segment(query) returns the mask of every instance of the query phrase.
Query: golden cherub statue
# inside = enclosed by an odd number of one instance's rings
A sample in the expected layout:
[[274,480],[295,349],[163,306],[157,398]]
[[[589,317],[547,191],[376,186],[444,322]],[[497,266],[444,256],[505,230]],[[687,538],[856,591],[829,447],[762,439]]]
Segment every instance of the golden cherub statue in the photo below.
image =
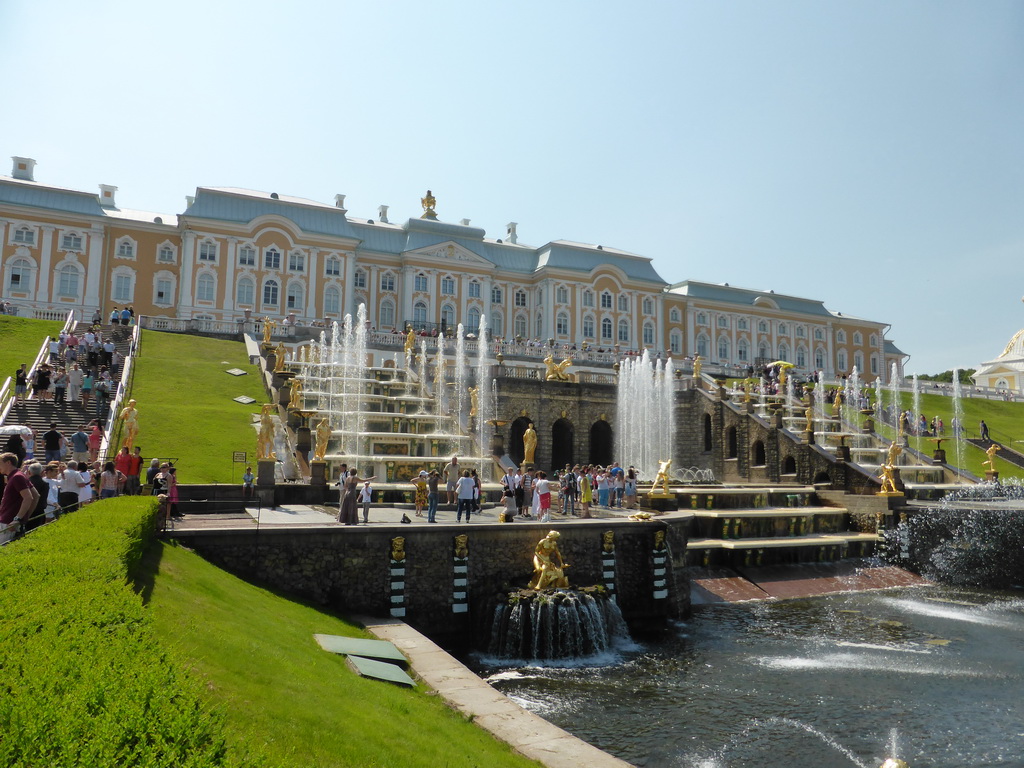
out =
[[287,356],[287,350],[283,342],[279,342],[278,346],[274,349],[275,355],[275,363],[273,371],[275,373],[279,373],[283,371]]
[[303,383],[301,379],[293,378],[290,384],[290,397],[288,405],[288,410],[301,410],[304,403],[303,392]]
[[995,454],[1000,450],[1000,446],[994,442],[986,449],[987,461],[983,461],[983,465],[988,465],[990,471],[994,473],[996,470],[994,462]]
[[318,461],[323,461],[327,450],[328,444],[331,434],[331,429],[328,420],[325,416],[318,424],[316,428],[316,444],[314,450],[314,459]]
[[478,416],[479,400],[479,387],[469,387],[468,392],[470,396],[470,411],[469,415],[471,418]]
[[130,450],[134,447],[134,442],[136,438],[138,430],[138,412],[135,406],[137,400],[131,399],[128,404],[120,413],[119,418],[124,424],[125,430],[125,437],[122,445]]
[[537,445],[538,438],[532,422],[530,422],[523,436],[524,458],[524,464],[529,465],[533,464],[535,460],[535,452]]
[[564,370],[572,365],[572,359],[566,358],[561,362],[556,364],[551,353],[544,360],[546,367],[546,374],[545,379],[548,381],[571,381],[570,377]]
[[263,318],[263,344],[269,346],[271,342],[271,337],[277,325],[277,322],[273,320],[268,316]]
[[569,567],[563,560],[558,548],[557,542],[560,536],[559,532],[552,530],[537,544],[533,560],[534,568],[534,575],[529,585],[529,589],[568,588],[570,583],[564,573],[564,569]]
[[421,218],[428,219],[436,219],[437,217],[434,207],[436,204],[436,200],[429,189],[428,189],[425,196],[421,198],[421,202],[424,212]]
[[260,424],[260,429],[258,437],[257,454],[258,459],[263,459],[276,460],[276,455],[273,449],[274,445],[274,440],[275,426],[272,417],[273,405],[269,403],[262,405]]
[[662,491],[665,495],[669,495],[669,469],[672,463],[672,459],[659,461],[659,469],[654,481],[652,488],[652,493],[656,491],[660,483],[663,489]]

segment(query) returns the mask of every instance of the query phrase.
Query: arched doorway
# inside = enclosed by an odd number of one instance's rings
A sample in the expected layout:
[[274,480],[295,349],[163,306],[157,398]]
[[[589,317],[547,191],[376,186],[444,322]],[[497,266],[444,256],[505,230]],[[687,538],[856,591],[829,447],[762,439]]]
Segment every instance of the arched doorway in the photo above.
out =
[[796,474],[797,469],[795,457],[791,456],[786,456],[783,463],[783,469],[782,473],[788,475],[792,475]]
[[523,416],[514,420],[509,427],[509,441],[506,447],[506,452],[512,460],[518,466],[522,466],[525,456],[525,452],[523,442],[523,437],[528,427],[532,420],[527,417]]
[[712,439],[712,422],[710,414],[705,414],[703,418],[704,446],[704,451],[711,451],[713,446]]
[[766,463],[766,459],[765,444],[760,440],[756,440],[753,445],[751,452],[751,460],[752,466],[764,466]]
[[733,459],[738,457],[738,451],[737,428],[734,426],[730,426],[727,430],[727,458]]
[[607,421],[599,420],[590,427],[590,445],[588,461],[592,464],[606,466],[612,462],[613,442],[613,435],[611,427]]
[[571,423],[567,419],[559,418],[552,426],[552,447],[551,470],[562,470],[567,463],[571,467],[574,463],[574,429]]

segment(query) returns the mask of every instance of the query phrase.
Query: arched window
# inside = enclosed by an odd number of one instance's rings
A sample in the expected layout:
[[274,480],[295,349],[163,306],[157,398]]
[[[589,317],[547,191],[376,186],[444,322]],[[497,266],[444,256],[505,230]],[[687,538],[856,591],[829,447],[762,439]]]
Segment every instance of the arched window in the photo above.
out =
[[824,339],[824,334],[822,328],[814,328],[814,340],[820,341]]
[[197,278],[196,291],[196,297],[198,301],[211,302],[215,301],[215,281],[212,275],[204,273]]
[[567,336],[569,332],[569,317],[567,313],[559,312],[556,318],[556,334],[560,336]]
[[779,346],[779,359],[783,361],[789,361],[789,348],[787,344],[781,343]]
[[625,319],[621,319],[618,324],[618,341],[621,343],[628,343],[630,335],[629,330],[629,324]]
[[591,339],[595,338],[595,334],[596,326],[594,317],[591,315],[586,315],[583,320],[583,336],[586,338]]
[[277,281],[272,279],[265,282],[263,290],[263,305],[270,307],[277,307],[279,300],[279,285]]
[[766,333],[768,330],[768,325],[766,321],[762,320],[758,322],[758,332],[762,333]]
[[699,325],[707,325],[707,315],[703,312],[699,312],[696,316],[696,323]]
[[34,244],[34,230],[27,226],[22,226],[14,231],[13,242],[28,245]]
[[837,366],[838,370],[843,371],[847,371],[847,355],[845,350],[839,350],[837,354]]
[[796,365],[800,368],[806,368],[806,364],[807,356],[806,349],[803,345],[799,345],[796,351]]
[[329,256],[325,261],[325,275],[328,277],[336,277],[341,275],[341,259],[335,256]]
[[426,275],[421,273],[415,275],[414,280],[414,290],[420,292],[426,292],[428,289],[428,279]]
[[654,345],[654,326],[649,323],[645,323],[643,327],[643,345]]
[[709,348],[709,338],[704,334],[702,333],[696,337],[696,354],[704,358],[708,358]]
[[858,331],[853,334],[853,343],[856,345],[862,345],[863,341],[863,335]]
[[729,328],[729,318],[723,315],[719,315],[717,320],[717,324],[719,328]]
[[543,315],[538,312],[535,319],[535,336],[538,338],[543,337],[545,332],[544,333]]
[[679,332],[674,330],[670,336],[670,353],[677,355],[682,355],[682,336]]
[[275,248],[271,247],[265,251],[264,260],[264,268],[267,269],[279,270],[281,267],[281,253]]
[[878,344],[877,335],[873,334],[869,337],[869,342],[871,347],[877,347]]
[[743,331],[748,330],[748,320],[745,318],[739,318],[737,322],[737,329]]
[[762,341],[758,346],[758,357],[763,359],[770,357],[770,351],[767,343]]
[[355,288],[360,289],[365,289],[367,285],[367,274],[365,270],[361,269],[356,269],[354,273],[353,283]]
[[252,306],[254,302],[254,284],[251,279],[245,278],[238,282],[236,290],[236,303],[245,306]]
[[304,305],[304,287],[299,283],[289,283],[287,291],[287,309],[293,311],[298,310],[302,310]]
[[797,326],[796,329],[796,336],[799,338],[804,338],[805,334],[805,328],[802,326]]
[[514,335],[517,337],[524,338],[528,336],[527,320],[525,315],[521,314],[515,315],[514,324]]
[[838,330],[836,337],[838,343],[846,343],[846,333],[842,330]]
[[480,328],[481,314],[480,310],[475,306],[469,308],[467,315],[468,332],[479,334],[482,329]]
[[864,365],[862,353],[858,351],[854,353],[854,362],[853,364],[857,371],[863,374],[864,372]]
[[471,280],[468,286],[468,296],[471,298],[480,298],[481,294],[481,288],[479,282],[475,280]]
[[594,307],[594,295],[593,291],[589,289],[584,289],[582,296],[582,303],[584,307]]
[[778,327],[778,331],[779,335],[788,335],[789,332],[788,327],[785,323],[780,323]]
[[612,295],[609,291],[604,291],[601,295],[601,309],[612,309],[613,303],[612,299]]
[[69,263],[62,266],[59,271],[58,288],[59,295],[63,297],[77,297],[79,292],[80,273],[78,268],[74,265]]
[[728,360],[729,356],[730,346],[728,337],[724,336],[719,336],[718,341],[718,356],[720,360]]
[[340,313],[340,291],[334,286],[329,286],[325,289],[324,296],[324,313],[329,314],[336,315]]
[[504,334],[503,314],[499,311],[494,311],[490,319],[490,324],[492,332],[495,337],[502,337]]
[[678,308],[672,308],[670,312],[670,322],[677,323],[681,322],[681,314]]
[[134,258],[135,252],[134,242],[129,237],[123,237],[118,241],[117,245],[116,256],[123,258]]
[[395,308],[393,302],[386,300],[381,302],[379,313],[379,321],[378,328],[395,328]]
[[31,279],[33,268],[32,262],[24,258],[16,258],[8,263],[7,272],[7,286],[9,290],[21,293],[27,292],[31,290]]
[[745,363],[749,361],[749,345],[746,339],[740,339],[737,344],[737,356],[738,360]]
[[425,326],[427,320],[427,305],[421,301],[417,301],[414,306],[413,311],[413,323],[421,329]]
[[620,312],[626,312],[630,311],[630,297],[625,294],[620,294],[618,298],[618,308]]
[[825,353],[823,349],[819,347],[815,352],[815,370],[824,370],[825,366]]
[[556,303],[563,304],[568,303],[569,299],[569,295],[567,287],[563,285],[559,285],[556,289]]
[[454,307],[450,304],[444,304],[441,309],[441,320],[442,328],[446,329],[455,327],[455,312]]
[[601,335],[602,341],[611,341],[613,337],[613,325],[610,318],[603,318],[601,322]]
[[644,297],[642,305],[642,310],[644,314],[649,315],[654,314],[654,308],[653,301],[648,297]]

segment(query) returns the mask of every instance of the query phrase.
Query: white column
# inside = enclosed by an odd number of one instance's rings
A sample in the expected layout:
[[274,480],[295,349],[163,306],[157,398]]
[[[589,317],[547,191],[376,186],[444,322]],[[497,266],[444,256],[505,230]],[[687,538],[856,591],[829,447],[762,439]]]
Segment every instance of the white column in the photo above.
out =
[[[182,240],[181,267],[179,271],[177,313],[178,317],[187,319],[191,318],[193,308],[192,303],[192,279],[194,267],[196,244],[196,236],[193,231],[188,230],[183,233]],[[256,290],[260,290],[259,285]]]
[[317,305],[316,298],[319,292],[318,290],[319,283],[318,260],[319,248],[310,248],[307,266],[307,293],[305,310],[304,314],[307,319],[315,319],[322,316],[322,311],[319,315],[315,312]]
[[49,292],[51,283],[53,279],[51,265],[53,246],[53,234],[56,227],[49,225],[43,225],[39,228],[43,231],[40,246],[39,273],[37,286],[37,297],[40,302],[49,302]]
[[655,322],[655,331],[658,347],[664,351],[666,357],[671,355],[669,340],[666,335],[665,322],[665,299],[663,293],[659,293],[654,298]]
[[470,280],[474,276],[464,273],[457,283],[459,290],[458,304],[459,308],[458,315],[456,319],[456,323],[466,323],[468,315],[468,288]]
[[[378,295],[380,291],[380,268],[375,265],[369,268],[366,307],[367,318],[371,323],[376,328],[377,316]],[[355,322],[356,314],[354,309],[353,316],[353,322]]]
[[234,237],[227,237],[227,243],[226,254],[218,271],[218,279],[223,281],[223,300],[222,305],[226,319],[232,319],[234,312],[235,271],[237,267],[237,249],[238,239]]
[[735,363],[739,363],[738,350],[738,338],[737,333],[738,317],[734,315],[730,317],[731,341],[731,362]]
[[84,303],[87,311],[91,313],[92,309],[101,308],[100,289],[101,279],[104,272],[103,265],[103,253],[104,231],[102,225],[93,225],[89,231],[88,256],[86,263],[86,278]]
[[554,280],[549,278],[544,281],[543,287],[544,293],[544,303],[543,307],[544,323],[544,338],[553,338],[555,335],[555,305]]
[[684,315],[686,319],[686,335],[685,337],[686,345],[683,351],[684,355],[688,356],[695,357],[697,353],[695,341],[695,313],[691,306],[687,303]]
[[341,254],[344,262],[344,280],[341,313],[342,318],[347,313],[355,314],[356,309],[354,302],[354,283],[356,264],[356,250],[350,252],[344,252]]
[[406,322],[410,322],[413,318],[413,299],[415,283],[415,269],[410,265],[404,265],[399,272],[399,278],[401,282],[400,288],[399,299],[396,303],[396,315],[395,323],[396,327],[404,331]]
[[831,322],[826,325],[825,331],[826,341],[826,360],[825,373],[827,378],[833,378],[836,370],[835,361],[835,354],[833,344],[833,338],[834,334]]

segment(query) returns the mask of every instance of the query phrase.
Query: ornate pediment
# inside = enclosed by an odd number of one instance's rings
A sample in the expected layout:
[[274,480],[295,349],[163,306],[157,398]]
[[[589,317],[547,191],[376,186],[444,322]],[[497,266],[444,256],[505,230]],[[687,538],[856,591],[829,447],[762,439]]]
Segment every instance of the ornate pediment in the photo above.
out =
[[454,263],[472,264],[486,266],[493,266],[492,262],[453,242],[448,242],[408,251],[404,255],[405,261],[423,258],[432,261],[440,261]]

